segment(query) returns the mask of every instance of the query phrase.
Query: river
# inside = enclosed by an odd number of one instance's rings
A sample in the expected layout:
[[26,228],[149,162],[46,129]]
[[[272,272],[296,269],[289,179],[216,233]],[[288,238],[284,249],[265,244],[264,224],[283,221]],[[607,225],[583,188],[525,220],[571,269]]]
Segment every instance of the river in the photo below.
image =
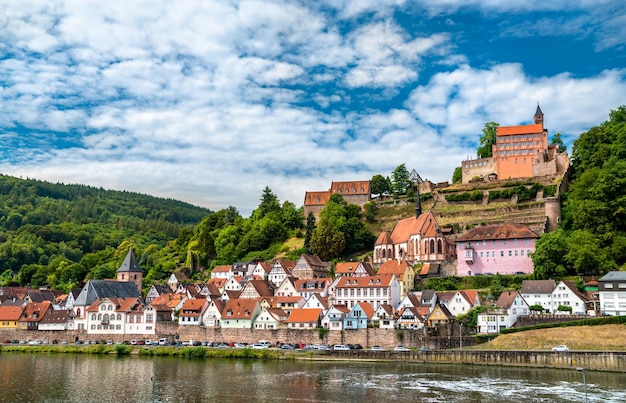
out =
[[[160,402],[380,402],[585,402],[583,373],[575,370],[549,370],[545,369],[409,363],[278,361],[195,359],[161,357],[113,356],[46,354],[2,353],[0,357],[0,402],[82,402],[115,403],[134,402]],[[626,373],[585,372],[588,402],[626,402]],[[151,380],[156,372],[156,383]]]

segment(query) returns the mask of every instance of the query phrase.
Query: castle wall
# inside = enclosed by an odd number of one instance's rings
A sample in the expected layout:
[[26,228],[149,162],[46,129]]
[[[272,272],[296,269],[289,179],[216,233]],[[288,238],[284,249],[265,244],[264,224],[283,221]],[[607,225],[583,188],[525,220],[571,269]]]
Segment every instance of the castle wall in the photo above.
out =
[[470,183],[471,180],[475,178],[482,178],[486,181],[490,174],[497,174],[498,170],[495,159],[491,158],[481,158],[483,159],[468,160],[462,162],[462,183],[465,184]]

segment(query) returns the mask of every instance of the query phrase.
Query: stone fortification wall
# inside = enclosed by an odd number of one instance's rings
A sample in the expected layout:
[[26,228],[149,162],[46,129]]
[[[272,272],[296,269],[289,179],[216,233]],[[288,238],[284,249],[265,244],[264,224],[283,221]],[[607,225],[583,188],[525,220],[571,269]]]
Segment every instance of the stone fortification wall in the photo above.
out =
[[484,158],[482,159],[470,160],[462,162],[462,183],[465,184],[469,183],[474,178],[484,178],[485,181],[490,174],[496,173],[497,175],[498,170],[495,158]]

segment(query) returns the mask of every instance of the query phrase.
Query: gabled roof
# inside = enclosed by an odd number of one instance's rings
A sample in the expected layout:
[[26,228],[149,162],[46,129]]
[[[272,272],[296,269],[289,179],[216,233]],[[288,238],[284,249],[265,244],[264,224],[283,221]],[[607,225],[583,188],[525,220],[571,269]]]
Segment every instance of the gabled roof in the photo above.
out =
[[371,319],[374,315],[375,311],[373,307],[369,303],[360,301],[356,303],[352,310],[358,306],[359,306],[362,311],[364,312],[368,319]]
[[316,278],[312,279],[304,279],[298,280],[297,278],[294,282],[294,286],[297,292],[301,293],[306,292],[319,292],[325,290],[329,286],[331,282],[331,278]]
[[0,321],[18,321],[20,318],[26,306],[12,306],[0,305]]
[[[425,318],[420,314],[418,308],[409,306],[408,307],[404,307],[399,313],[398,318],[399,322],[401,320],[403,316],[411,316],[420,322],[424,323],[425,322]],[[409,313],[409,315],[405,314]]]
[[375,245],[386,245],[393,244],[393,243],[390,236],[388,232],[384,231],[382,232],[381,232],[377,239],[375,243]]
[[341,274],[353,274],[356,270],[360,262],[337,262],[335,266],[335,270],[334,271],[336,275]]
[[449,302],[454,296],[457,292],[455,291],[439,291],[441,292],[437,292],[437,300],[440,301],[444,303]]
[[270,272],[272,267],[272,265],[267,262],[263,261],[259,261],[257,264],[257,268],[259,266],[263,269],[266,274]]
[[296,262],[294,261],[282,259],[277,259],[272,266],[277,265],[281,267],[287,274],[290,274],[296,264]]
[[392,305],[388,304],[382,304],[378,306],[377,310],[383,310],[387,315],[392,316],[394,315],[394,308]]
[[226,301],[216,298],[217,299],[212,299],[210,303],[209,301],[209,307],[212,303],[215,307],[215,308],[220,314],[221,315],[223,311],[226,304]]
[[352,277],[344,277],[340,278],[336,285],[336,288],[357,288],[380,287],[385,287],[389,286],[392,280],[393,276],[385,275],[378,275],[376,276]]
[[39,323],[42,324],[52,324],[67,323],[70,318],[70,311],[66,310],[54,310],[54,309],[47,312],[44,316]]
[[411,217],[400,220],[397,222],[390,236],[393,244],[397,244],[407,242],[411,236],[420,234],[423,237],[434,237],[438,235],[438,225],[433,213],[429,211],[429,212],[421,214],[417,217]]
[[590,301],[590,298],[586,295],[578,290],[573,282],[569,280],[563,280],[562,283],[572,292],[579,298],[583,301],[588,302],[586,301]]
[[252,319],[255,310],[258,304],[258,301],[254,299],[232,299],[227,301],[223,311],[222,312],[222,319],[233,319],[248,320]]
[[319,321],[321,313],[321,309],[313,308],[308,308],[306,309],[293,309],[290,316],[286,323],[316,323]]
[[622,281],[626,281],[626,271],[611,271],[602,277],[598,279],[598,282],[605,282]]
[[89,280],[85,285],[76,299],[75,306],[88,306],[100,298],[140,298],[141,296],[136,284],[133,282],[121,282],[113,280]]
[[45,301],[41,302],[31,302],[26,305],[19,322],[37,322],[41,321],[47,312],[52,309],[52,305],[50,301]]
[[[253,287],[256,291],[259,297],[273,296],[274,294],[273,288],[271,287],[269,282],[264,280],[249,280],[244,288],[244,289],[248,287]],[[242,293],[244,291],[242,288]]]
[[332,194],[337,193],[348,196],[353,195],[370,195],[370,183],[368,179],[364,181],[356,181],[336,182],[332,182],[330,191]]
[[546,280],[523,280],[520,292],[523,294],[551,294],[556,286],[556,281],[551,279]]
[[453,314],[452,315],[448,309],[447,309],[445,305],[442,305],[437,303],[431,312],[428,316],[427,321],[428,319],[429,321],[432,316],[436,316],[436,313],[439,312],[443,313],[448,320],[455,320],[456,318]]
[[138,264],[132,248],[130,248],[124,260],[116,272],[136,272],[143,273],[142,269],[140,268]]
[[210,271],[213,273],[227,273],[232,271],[232,266],[230,265],[217,265]]
[[408,263],[404,260],[393,259],[389,259],[381,264],[377,272],[377,275],[390,275],[394,274],[400,276],[404,275],[408,267]]
[[179,316],[183,316],[187,317],[194,316],[198,316],[202,310],[206,301],[205,299],[187,299],[183,304]]
[[92,312],[96,312],[99,310],[99,306],[103,303],[109,301],[115,305],[115,312],[129,312],[134,310],[143,308],[143,304],[140,298],[102,298],[95,301],[85,311]]
[[[302,254],[300,258],[300,260],[304,260],[307,265],[313,269],[319,271],[328,271],[328,266],[322,262],[320,258],[316,255]],[[296,262],[297,266],[298,262]]]
[[508,309],[512,306],[514,301],[518,295],[520,295],[518,292],[514,291],[504,291],[500,296],[496,302],[496,306],[501,308]]
[[172,293],[172,289],[168,286],[164,285],[154,284],[151,287],[151,289],[153,289],[160,295],[164,294],[168,294]]
[[55,296],[51,291],[47,290],[29,290],[28,292],[28,296],[31,302],[40,302],[47,301],[54,302],[56,298],[55,297]]
[[268,314],[278,321],[285,321],[289,318],[289,314],[282,309],[280,308],[271,308],[271,307],[265,309]]
[[304,205],[307,206],[320,205],[324,205],[329,201],[330,197],[330,191],[306,191],[305,194]]
[[473,228],[466,233],[457,238],[457,242],[488,240],[522,239],[533,238],[538,238],[538,235],[531,230],[527,226],[516,224],[506,224],[502,225],[481,226]]

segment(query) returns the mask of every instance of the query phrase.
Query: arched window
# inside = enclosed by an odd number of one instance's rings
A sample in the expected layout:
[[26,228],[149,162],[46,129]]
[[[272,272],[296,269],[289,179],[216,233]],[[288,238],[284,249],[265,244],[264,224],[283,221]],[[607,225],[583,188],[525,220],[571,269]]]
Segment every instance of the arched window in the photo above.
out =
[[386,257],[386,251],[384,248],[382,251],[382,258],[385,259]]
[[433,254],[435,253],[435,245],[434,240],[431,240],[430,243],[430,253]]
[[98,314],[97,320],[101,320],[102,318],[102,314]]
[[118,313],[117,316],[117,320],[121,320],[121,314]]
[[438,254],[442,254],[443,253],[442,242],[443,241],[439,240],[437,242],[437,252]]
[[96,314],[92,314],[92,320],[96,320]]

